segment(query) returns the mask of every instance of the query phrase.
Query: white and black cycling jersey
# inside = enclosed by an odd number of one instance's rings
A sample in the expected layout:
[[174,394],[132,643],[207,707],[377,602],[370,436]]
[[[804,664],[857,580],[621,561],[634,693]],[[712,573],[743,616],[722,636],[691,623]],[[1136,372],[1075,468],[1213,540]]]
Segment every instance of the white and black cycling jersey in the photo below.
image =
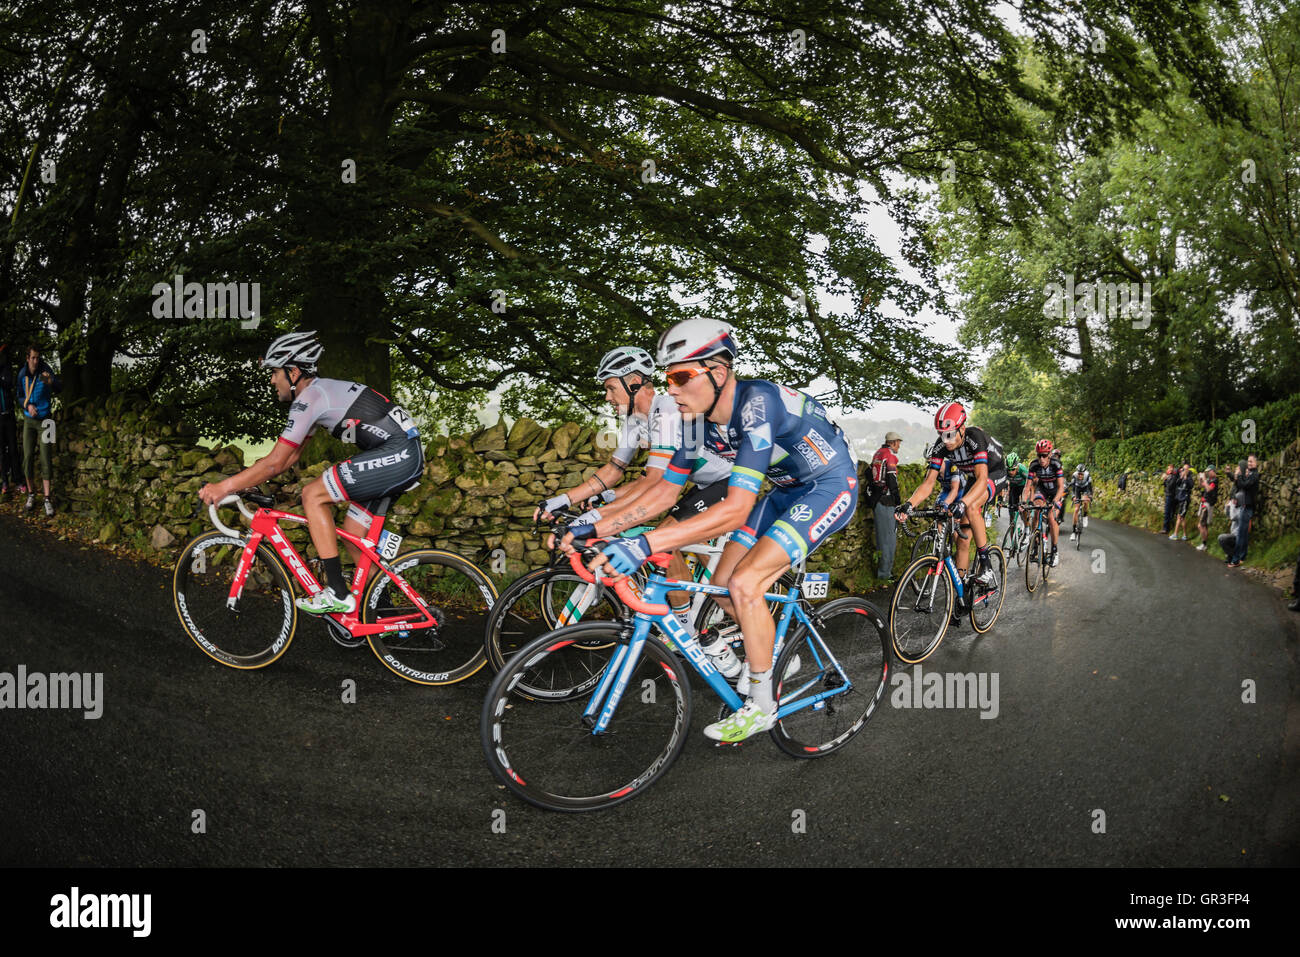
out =
[[419,434],[414,422],[402,408],[383,395],[364,385],[349,381],[317,378],[292,402],[286,427],[279,439],[295,447],[301,446],[316,428],[324,428],[337,438],[354,444],[363,450],[373,449],[395,438],[416,438]]

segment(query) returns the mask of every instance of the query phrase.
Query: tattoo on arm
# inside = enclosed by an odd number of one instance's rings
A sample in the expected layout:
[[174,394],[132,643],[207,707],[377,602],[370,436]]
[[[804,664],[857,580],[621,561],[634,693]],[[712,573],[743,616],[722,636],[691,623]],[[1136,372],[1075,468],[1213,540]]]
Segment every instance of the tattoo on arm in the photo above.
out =
[[630,510],[619,516],[614,520],[610,531],[616,533],[626,528],[633,527],[642,523],[640,520],[646,516],[646,507],[643,505]]

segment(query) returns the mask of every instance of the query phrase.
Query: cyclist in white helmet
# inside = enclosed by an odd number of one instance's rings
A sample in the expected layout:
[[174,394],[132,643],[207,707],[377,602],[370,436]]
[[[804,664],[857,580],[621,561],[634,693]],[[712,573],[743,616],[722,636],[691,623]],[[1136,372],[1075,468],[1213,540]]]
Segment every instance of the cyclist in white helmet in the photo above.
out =
[[[199,494],[204,504],[214,504],[235,491],[253,487],[282,473],[298,462],[306,439],[319,426],[362,450],[358,455],[329,469],[303,489],[302,501],[311,537],[326,572],[326,587],[313,596],[297,600],[299,609],[314,614],[355,612],[356,602],[342,573],[332,507],[344,501],[351,502],[344,527],[358,536],[366,534],[375,515],[382,514],[399,493],[417,483],[423,472],[424,459],[418,431],[407,413],[388,398],[359,383],[317,377],[317,368],[323,349],[313,332],[294,332],[274,339],[261,363],[271,371],[271,383],[280,402],[292,402],[287,425],[271,452],[252,466],[220,482],[204,485]],[[347,544],[354,561],[359,557],[356,548]]]
[[[600,467],[592,477],[539,503],[534,514],[534,520],[551,518],[554,511],[603,493],[606,502],[618,500],[625,501],[640,494],[643,479],[609,494],[622,479],[627,468],[641,448],[650,448],[647,475],[652,468],[661,474],[675,447],[664,450],[663,446],[671,445],[669,424],[656,413],[670,407],[675,412],[675,404],[666,396],[656,396],[651,379],[655,370],[654,361],[648,352],[642,348],[624,346],[608,351],[599,364],[596,377],[605,387],[605,398],[623,421],[619,444],[606,465]],[[661,434],[652,433],[652,427],[657,428]]]
[[[644,476],[618,489],[616,497],[600,507],[586,512],[569,529],[566,546],[576,538],[610,537],[653,521],[668,512],[664,526],[703,512],[724,498],[731,464],[702,446],[702,429],[687,429],[675,401],[668,395],[656,395],[651,402],[645,428],[650,453]],[[596,374],[609,390],[622,362],[634,359],[638,371],[655,366],[648,353],[640,349],[618,349],[606,355]],[[686,592],[670,592],[668,601],[685,628],[693,627],[690,618],[691,594]],[[680,552],[674,551],[668,574],[679,579],[690,574]],[[619,452],[627,452],[629,462],[635,451],[632,438],[625,433]],[[683,488],[689,479],[694,487],[683,496]]]
[[[666,367],[669,389],[684,417],[703,420],[705,446],[732,464],[726,497],[706,512],[637,537],[610,541],[592,564],[593,570],[606,563],[618,574],[631,574],[651,555],[734,531],[714,574],[714,582],[728,586],[731,598],[720,602],[741,625],[746,655],[745,669],[738,678],[737,693],[747,698],[743,708],[704,729],[711,739],[734,743],[771,727],[777,721],[771,669],[775,624],[763,596],[779,576],[851,521],[858,498],[856,463],[846,438],[815,399],[799,391],[762,380],[738,380],[731,367],[739,351],[730,325],[713,320],[693,319],[676,323],[659,340],[658,362]],[[765,477],[776,487],[765,496],[760,493]]]

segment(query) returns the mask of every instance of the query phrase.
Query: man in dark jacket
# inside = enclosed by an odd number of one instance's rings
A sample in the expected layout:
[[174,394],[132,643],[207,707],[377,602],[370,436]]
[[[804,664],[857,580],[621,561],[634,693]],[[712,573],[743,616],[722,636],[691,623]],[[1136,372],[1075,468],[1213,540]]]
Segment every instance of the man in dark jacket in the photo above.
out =
[[1162,528],[1162,534],[1169,534],[1174,520],[1176,485],[1179,476],[1171,463],[1167,468],[1163,479],[1165,496],[1164,518]]
[[8,342],[0,342],[0,495],[7,494],[11,486],[16,488],[21,485],[16,433],[16,404],[14,375],[11,363],[12,357]]
[[1237,475],[1234,479],[1234,493],[1239,499],[1242,509],[1235,550],[1228,558],[1227,564],[1231,567],[1241,566],[1247,551],[1251,518],[1255,511],[1259,480],[1258,463],[1255,455],[1251,455],[1240,463]]
[[898,454],[903,436],[890,430],[872,459],[870,477],[871,486],[870,490],[877,544],[881,550],[881,560],[876,577],[886,580],[893,579],[892,571],[896,542],[896,522],[893,511],[901,501],[897,478]]

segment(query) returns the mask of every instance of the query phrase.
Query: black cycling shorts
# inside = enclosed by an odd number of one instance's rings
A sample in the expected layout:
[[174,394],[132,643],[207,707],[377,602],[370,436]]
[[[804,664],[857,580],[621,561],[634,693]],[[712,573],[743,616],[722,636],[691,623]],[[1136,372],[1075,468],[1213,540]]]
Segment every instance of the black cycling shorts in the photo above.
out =
[[398,435],[378,447],[361,453],[325,471],[321,476],[333,502],[350,501],[365,504],[390,496],[395,496],[420,479],[424,468],[423,452],[418,435],[414,437]]
[[668,517],[681,521],[703,512],[726,497],[728,481],[724,479],[705,486],[696,486],[679,500],[668,513]]

